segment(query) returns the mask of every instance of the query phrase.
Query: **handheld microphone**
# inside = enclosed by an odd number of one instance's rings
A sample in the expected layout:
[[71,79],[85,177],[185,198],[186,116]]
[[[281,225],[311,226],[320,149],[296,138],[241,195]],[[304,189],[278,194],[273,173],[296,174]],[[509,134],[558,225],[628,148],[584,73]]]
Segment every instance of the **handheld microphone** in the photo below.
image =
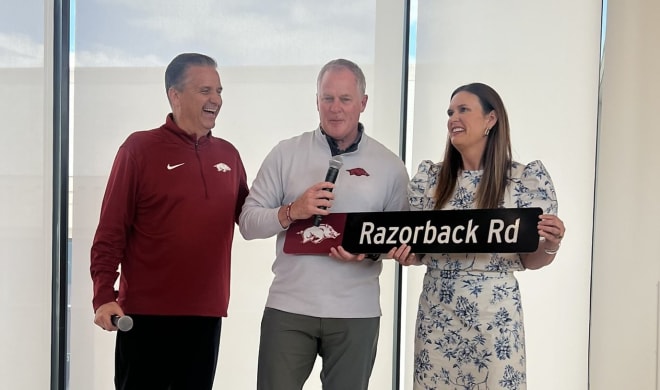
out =
[[120,316],[116,315],[112,315],[111,317],[111,321],[113,325],[117,327],[120,331],[124,331],[125,332],[131,330],[133,326],[133,320],[130,316],[126,315],[120,317]]
[[[329,161],[329,167],[324,181],[333,183],[334,184],[337,178],[340,169],[343,164],[342,156],[337,155],[332,157]],[[319,226],[321,221],[322,217],[321,215],[315,215],[314,222],[314,226]],[[322,210],[327,208],[322,206]],[[325,190],[332,191],[331,187],[330,189]]]

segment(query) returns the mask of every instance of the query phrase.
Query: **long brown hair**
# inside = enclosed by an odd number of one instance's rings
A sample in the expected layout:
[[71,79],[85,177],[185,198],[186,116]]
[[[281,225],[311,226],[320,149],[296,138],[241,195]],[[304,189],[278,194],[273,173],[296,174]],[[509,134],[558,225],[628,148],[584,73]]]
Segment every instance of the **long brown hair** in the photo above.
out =
[[[481,165],[484,171],[481,180],[477,186],[476,199],[476,208],[497,208],[502,202],[510,173],[512,158],[510,139],[510,128],[507,113],[501,98],[494,89],[484,83],[471,83],[457,88],[451,95],[451,99],[459,92],[463,91],[468,92],[478,97],[484,115],[494,111],[497,117],[495,125],[491,128],[487,137],[487,144],[481,159]],[[446,204],[454,193],[459,173],[463,168],[462,158],[459,152],[452,144],[448,135],[443,163],[438,176],[438,182],[435,197],[435,208],[440,209]]]

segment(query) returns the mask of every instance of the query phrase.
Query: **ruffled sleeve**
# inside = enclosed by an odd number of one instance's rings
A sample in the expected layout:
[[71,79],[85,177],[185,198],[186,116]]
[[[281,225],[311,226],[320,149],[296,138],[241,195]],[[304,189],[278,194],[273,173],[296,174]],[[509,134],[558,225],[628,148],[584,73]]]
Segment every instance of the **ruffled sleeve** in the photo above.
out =
[[428,160],[424,160],[419,164],[417,172],[410,181],[408,187],[408,196],[411,210],[426,210],[433,209],[435,204],[434,197],[435,189],[437,182],[437,174],[439,171],[439,166]]
[[518,180],[514,180],[515,184],[513,195],[517,207],[524,208],[540,207],[545,214],[557,214],[558,206],[555,189],[551,178],[545,167],[541,161],[537,160],[526,165],[522,171],[520,178]]

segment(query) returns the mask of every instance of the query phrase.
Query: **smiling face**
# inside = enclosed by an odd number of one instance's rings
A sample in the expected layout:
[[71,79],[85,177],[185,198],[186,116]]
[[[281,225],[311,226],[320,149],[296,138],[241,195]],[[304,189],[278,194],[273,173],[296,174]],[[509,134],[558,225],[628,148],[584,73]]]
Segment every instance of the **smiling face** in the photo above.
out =
[[339,148],[343,150],[349,147],[356,140],[358,133],[358,124],[360,115],[365,109],[368,97],[360,91],[356,77],[351,71],[345,68],[331,68],[323,75],[319,82],[317,96],[317,107],[319,114],[321,126],[325,133],[336,141]]
[[171,103],[174,119],[178,126],[188,133],[198,137],[206,135],[215,125],[215,121],[222,105],[222,87],[219,75],[215,67],[211,66],[202,66],[192,65],[186,71],[184,81],[180,87],[174,86],[169,89],[168,94]]
[[491,129],[495,124],[497,120],[495,110],[485,113],[478,96],[466,91],[460,91],[454,95],[447,110],[448,118],[447,126],[452,145],[460,152],[464,159],[468,158],[475,161],[479,162],[486,147],[487,141],[487,130]]

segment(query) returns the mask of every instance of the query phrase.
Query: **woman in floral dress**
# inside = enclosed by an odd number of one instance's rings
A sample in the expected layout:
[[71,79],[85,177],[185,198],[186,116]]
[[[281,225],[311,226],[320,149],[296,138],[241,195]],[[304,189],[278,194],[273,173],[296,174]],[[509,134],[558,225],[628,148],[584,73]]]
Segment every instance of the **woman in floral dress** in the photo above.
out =
[[485,84],[473,83],[458,88],[452,93],[448,112],[448,140],[443,163],[435,164],[430,161],[422,161],[409,186],[409,198],[412,210],[435,210],[541,207],[543,211],[537,226],[541,242],[535,253],[444,253],[417,255],[405,244],[391,250],[388,255],[405,265],[422,264],[427,266],[420,298],[416,327],[414,373],[414,389],[486,390],[526,390],[525,352],[523,314],[518,283],[512,272],[540,268],[553,262],[565,230],[564,224],[557,216],[557,202],[553,183],[543,164],[538,160],[525,165],[512,161],[508,117],[502,101],[497,92]]

